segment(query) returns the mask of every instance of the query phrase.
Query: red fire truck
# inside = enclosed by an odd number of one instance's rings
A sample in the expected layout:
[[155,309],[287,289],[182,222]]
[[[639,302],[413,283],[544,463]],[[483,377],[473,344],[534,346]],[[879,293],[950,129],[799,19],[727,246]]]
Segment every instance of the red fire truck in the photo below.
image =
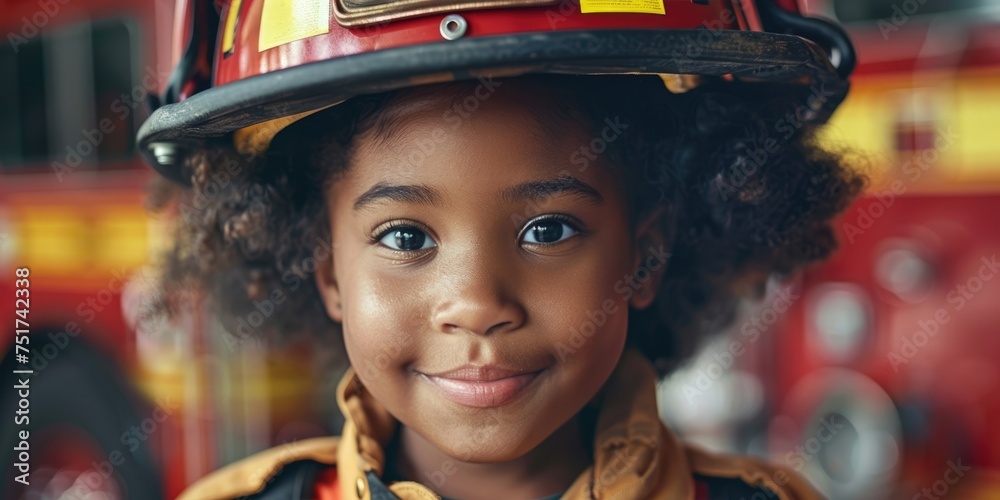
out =
[[[4,465],[0,498],[172,498],[193,481],[223,463],[288,440],[327,432],[313,402],[317,391],[309,350],[299,344],[275,350],[248,342],[227,342],[209,316],[197,311],[177,324],[135,330],[152,282],[146,267],[163,246],[172,215],[153,216],[145,211],[146,185],[155,173],[136,156],[133,137],[146,115],[145,100],[161,92],[183,48],[173,30],[187,14],[175,11],[174,0],[135,2],[120,0],[0,0],[0,96],[0,296],[6,297],[0,316],[6,333],[0,340],[4,388],[13,386],[12,370],[31,368],[28,418],[14,427],[8,424],[20,401],[15,391],[5,390],[0,401],[4,422],[0,436],[0,457],[5,464],[19,464],[19,430],[29,431],[30,486],[14,481],[20,470]],[[27,299],[23,316],[14,312],[15,269],[29,268]],[[11,328],[17,318],[29,323],[27,363],[19,363]]]
[[[177,434],[185,427],[179,398],[157,398],[132,382],[143,369],[140,340],[127,325],[122,296],[141,284],[135,279],[155,246],[160,221],[150,219],[143,210],[145,184],[151,175],[134,154],[134,135],[145,114],[143,100],[161,86],[168,69],[166,48],[157,40],[170,38],[173,3],[90,0],[83,2],[1,0],[0,31],[5,34],[0,50],[0,94],[4,95],[0,113],[0,273],[0,295],[13,298],[15,269],[29,268],[27,314],[29,341],[28,363],[16,363],[13,334],[3,336],[0,349],[6,351],[2,369],[5,382],[15,368],[30,368],[30,414],[19,430],[29,431],[30,486],[15,481],[13,467],[4,468],[3,498],[100,498],[159,498],[185,481],[180,458],[188,451]],[[16,432],[8,430],[6,417],[1,443],[4,464],[15,463]],[[12,300],[0,309],[0,320],[9,329],[16,317]],[[11,392],[3,391],[3,414],[13,415]]]
[[[773,452],[793,453],[814,481],[834,496],[886,495],[893,498],[1000,495],[1000,433],[993,424],[1000,416],[1000,372],[994,359],[1000,354],[996,307],[1000,302],[1000,181],[1000,144],[991,124],[1000,108],[1000,4],[984,1],[850,2],[839,0],[824,8],[846,24],[856,45],[860,62],[850,100],[830,126],[829,143],[859,149],[869,155],[875,182],[868,196],[841,220],[841,249],[832,261],[804,275],[799,299],[771,340],[774,354],[763,373],[774,405],[770,441]],[[813,438],[833,415],[843,427],[825,443]]]
[[[812,14],[836,18],[848,29],[859,56],[851,92],[823,136],[829,146],[847,151],[873,177],[870,191],[839,223],[841,247],[833,258],[790,283],[775,286],[767,301],[748,312],[720,342],[709,347],[697,362],[663,385],[664,413],[689,434],[716,448],[761,454],[800,471],[831,498],[1000,498],[1000,432],[993,423],[1000,419],[1000,336],[996,335],[1000,294],[1000,142],[992,124],[1000,110],[1000,4],[991,1],[879,0],[875,1],[815,0],[804,6]],[[727,415],[713,422],[699,417],[707,414]],[[744,348],[733,353],[732,341]]]

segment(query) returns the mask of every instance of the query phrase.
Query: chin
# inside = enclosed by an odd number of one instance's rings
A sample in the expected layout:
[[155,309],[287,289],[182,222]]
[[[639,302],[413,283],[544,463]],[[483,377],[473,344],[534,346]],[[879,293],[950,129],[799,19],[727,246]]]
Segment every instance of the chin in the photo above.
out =
[[481,463],[497,463],[509,461],[522,457],[540,444],[543,439],[529,439],[525,436],[516,435],[512,430],[501,427],[493,430],[477,429],[470,432],[458,432],[445,436],[441,436],[431,441],[438,449],[453,458],[464,462]]

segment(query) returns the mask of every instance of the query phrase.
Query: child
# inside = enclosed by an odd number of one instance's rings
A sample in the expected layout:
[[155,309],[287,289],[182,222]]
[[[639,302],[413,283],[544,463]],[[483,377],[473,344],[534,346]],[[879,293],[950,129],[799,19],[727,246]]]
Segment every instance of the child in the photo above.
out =
[[[728,323],[741,297],[758,294],[769,274],[787,274],[828,255],[835,245],[830,221],[862,190],[863,180],[813,143],[814,126],[789,122],[788,136],[775,124],[802,104],[783,89],[721,82],[672,95],[657,76],[534,75],[433,84],[359,97],[302,118],[278,132],[264,154],[253,159],[224,147],[200,152],[188,164],[199,209],[184,217],[165,286],[178,288],[194,281],[212,291],[226,318],[238,317],[270,291],[302,282],[302,290],[275,310],[268,331],[340,330],[352,368],[338,387],[338,403],[347,421],[339,438],[317,438],[275,448],[228,466],[195,483],[180,497],[185,500],[233,498],[572,499],[595,498],[814,498],[819,495],[796,473],[748,458],[715,456],[682,444],[659,419],[655,399],[656,376],[688,356],[705,336]],[[253,131],[237,138],[245,151],[255,149]],[[233,178],[207,196],[220,171]],[[319,257],[314,273],[301,263]]]

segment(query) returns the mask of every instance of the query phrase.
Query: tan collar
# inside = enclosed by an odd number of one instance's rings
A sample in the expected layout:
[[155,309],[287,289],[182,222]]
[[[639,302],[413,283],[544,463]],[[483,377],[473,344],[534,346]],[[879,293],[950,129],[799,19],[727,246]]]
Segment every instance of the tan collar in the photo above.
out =
[[[626,498],[693,499],[694,487],[685,449],[674,435],[663,425],[658,416],[655,393],[656,375],[650,363],[638,352],[626,350],[603,390],[596,427],[593,465],[578,477],[562,498],[570,500],[597,498]],[[338,474],[343,498],[371,499],[365,473],[372,470],[381,477],[385,460],[384,449],[392,438],[397,422],[366,390],[353,370],[348,370],[338,386],[338,403],[346,420],[337,451]],[[440,498],[420,483],[406,481],[389,484],[389,489],[403,500]]]
[[[580,500],[594,498],[616,498],[691,500],[694,495],[693,474],[724,478],[738,478],[750,485],[758,485],[769,489],[781,500],[809,500],[822,498],[806,480],[792,470],[749,457],[716,455],[680,443],[659,419],[655,399],[656,376],[649,362],[638,352],[626,351],[599,397],[593,465],[581,474],[563,496],[563,500]],[[336,466],[342,499],[372,500],[366,472],[371,471],[374,478],[382,475],[385,458],[384,451],[398,423],[365,389],[353,371],[348,371],[338,385],[338,404],[346,419],[341,437],[321,437],[285,444],[262,452],[217,470],[189,487],[177,500],[221,500],[241,497],[263,491],[276,473],[289,463],[308,459]],[[402,500],[435,500],[439,498],[433,491],[416,482],[396,482],[387,487]]]

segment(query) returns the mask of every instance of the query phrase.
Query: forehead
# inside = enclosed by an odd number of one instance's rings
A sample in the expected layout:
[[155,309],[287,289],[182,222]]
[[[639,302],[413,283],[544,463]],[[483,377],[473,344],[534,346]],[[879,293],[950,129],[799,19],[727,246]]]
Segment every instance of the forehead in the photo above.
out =
[[[349,170],[355,177],[382,180],[416,179],[437,174],[466,176],[467,181],[484,180],[488,177],[563,175],[588,177],[603,169],[586,168],[602,160],[582,155],[591,140],[587,117],[571,102],[558,96],[559,89],[537,83],[514,80],[497,80],[492,82],[478,81],[427,86],[394,95],[381,110],[361,126],[361,131],[354,139]],[[582,159],[588,164],[581,170]]]
[[582,113],[571,103],[560,97],[553,85],[522,79],[507,80],[473,80],[421,86],[398,92],[391,97],[379,111],[360,125],[364,132],[357,138],[363,146],[377,149],[386,146],[406,145],[407,133],[416,128],[439,128],[446,132],[453,132],[470,122],[480,123],[484,120],[495,119],[515,125],[521,127],[531,127],[533,132],[547,136],[565,132],[568,127],[582,130]]

